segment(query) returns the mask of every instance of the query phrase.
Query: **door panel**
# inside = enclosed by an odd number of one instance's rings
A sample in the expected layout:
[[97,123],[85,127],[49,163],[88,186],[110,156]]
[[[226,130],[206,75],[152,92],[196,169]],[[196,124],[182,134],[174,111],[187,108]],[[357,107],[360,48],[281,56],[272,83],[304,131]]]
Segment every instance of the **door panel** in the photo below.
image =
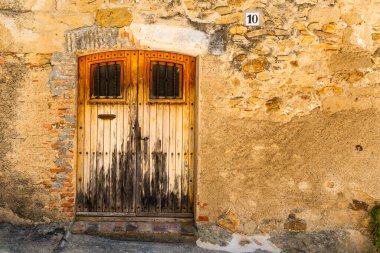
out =
[[[194,58],[177,54],[142,51],[117,51],[79,57],[78,115],[77,208],[78,213],[108,213],[138,216],[193,217],[193,202],[194,116]],[[153,64],[159,63],[161,67],[155,85],[162,85],[160,94],[153,96],[151,83],[155,78],[151,73]],[[178,93],[165,89],[177,78],[181,80]],[[104,67],[104,65],[120,64],[120,69],[114,72],[115,66]],[[120,85],[121,96],[115,96],[118,86]],[[170,93],[172,97],[161,96]],[[170,66],[167,70],[164,66]]]
[[[142,103],[143,113],[144,115],[142,125],[142,153],[144,156],[141,171],[143,185],[141,189],[141,215],[174,216],[192,216],[192,203],[190,203],[189,173],[190,153],[190,147],[194,148],[193,141],[193,135],[189,133],[194,129],[189,127],[191,123],[190,108],[194,103],[190,98],[190,94],[195,94],[191,90],[195,86],[190,81],[188,72],[191,67],[191,57],[174,54],[159,52],[146,52],[144,64],[139,67],[145,71],[144,78],[144,84],[145,90]],[[183,66],[182,98],[164,98],[152,99],[150,85],[153,74],[148,72],[153,71],[151,62],[167,62],[177,64]],[[162,76],[158,78],[162,80]]]

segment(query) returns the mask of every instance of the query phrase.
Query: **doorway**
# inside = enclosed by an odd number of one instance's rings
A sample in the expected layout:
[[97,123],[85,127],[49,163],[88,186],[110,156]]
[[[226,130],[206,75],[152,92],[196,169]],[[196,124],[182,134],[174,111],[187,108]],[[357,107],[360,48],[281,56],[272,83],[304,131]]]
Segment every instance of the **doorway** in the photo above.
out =
[[115,51],[95,54],[79,57],[78,109],[77,188],[76,213],[80,215],[105,216],[128,216],[193,217],[194,153],[195,58],[189,56],[167,52],[134,50],[136,51]]

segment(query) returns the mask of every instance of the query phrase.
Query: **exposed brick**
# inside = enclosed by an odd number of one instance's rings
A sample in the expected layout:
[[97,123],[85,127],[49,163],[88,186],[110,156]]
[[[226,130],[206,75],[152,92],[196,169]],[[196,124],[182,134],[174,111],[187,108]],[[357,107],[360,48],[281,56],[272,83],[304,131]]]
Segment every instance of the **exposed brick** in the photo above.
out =
[[67,211],[69,212],[65,213],[65,217],[70,218],[74,217],[74,210],[70,210],[72,211]]
[[59,203],[53,202],[49,202],[48,206],[49,204],[49,207],[58,207],[59,205]]
[[[66,213],[70,213],[74,214],[74,210],[73,207],[65,207],[61,209],[61,211]],[[65,214],[67,216],[70,214]]]
[[53,168],[49,170],[51,171],[49,172],[56,173],[62,172],[66,171],[62,168]]
[[60,194],[61,198],[70,197],[74,197],[75,194],[73,193],[62,193]]
[[65,182],[64,187],[73,187],[73,184],[71,183],[66,183]]
[[66,84],[70,84],[72,82],[68,80],[55,80],[51,82],[56,85]]
[[52,128],[51,124],[50,123],[47,123],[43,124],[43,127],[49,130],[53,129]]
[[52,188],[48,190],[51,192],[63,192],[64,190],[65,189],[56,188]]
[[198,216],[197,221],[204,222],[208,222],[209,221],[209,217],[205,216]]
[[62,203],[61,206],[64,207],[73,207],[74,205],[74,203]]

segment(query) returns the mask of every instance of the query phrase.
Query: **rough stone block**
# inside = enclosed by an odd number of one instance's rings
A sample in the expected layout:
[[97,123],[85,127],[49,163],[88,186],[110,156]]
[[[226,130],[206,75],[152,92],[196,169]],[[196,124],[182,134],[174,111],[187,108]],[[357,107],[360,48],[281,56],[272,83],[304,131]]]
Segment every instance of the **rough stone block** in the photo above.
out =
[[252,38],[256,37],[261,36],[264,34],[264,30],[262,29],[258,30],[255,30],[247,33],[246,36],[248,38]]
[[226,246],[232,239],[232,233],[226,229],[223,228],[212,223],[197,223],[197,227],[199,238],[202,242],[207,242],[218,245],[222,246]]
[[216,24],[221,25],[237,23],[242,23],[243,21],[243,13],[234,13],[226,15],[225,15],[219,18],[215,21]]
[[235,232],[240,225],[240,220],[237,214],[231,211],[228,212],[219,216],[217,220],[217,224],[220,226],[225,228],[233,232]]
[[248,29],[246,28],[248,27],[242,26],[234,26],[229,29],[230,33],[234,35],[237,34],[242,34],[246,33]]
[[267,59],[265,57],[262,57],[251,60],[244,64],[242,67],[243,72],[246,74],[256,73],[265,71],[269,67],[269,63]]
[[125,227],[125,231],[137,231],[138,229],[138,225],[134,223],[127,223]]
[[370,36],[372,36],[372,40],[377,41],[379,41],[380,39],[380,33],[374,33]]
[[250,43],[244,36],[240,35],[234,35],[232,39],[233,42],[237,44],[245,45],[249,45]]
[[321,24],[333,23],[337,22],[340,18],[341,13],[339,8],[337,7],[326,7],[316,6],[310,10],[308,17],[308,20],[310,23],[314,22],[318,22]]
[[181,225],[180,232],[184,234],[190,234],[194,233],[195,229],[193,224],[189,223],[182,223]]
[[97,11],[96,16],[96,20],[99,26],[102,27],[122,27],[129,26],[131,23],[133,18],[132,14],[129,10],[128,8],[115,8],[111,9],[101,9]]
[[153,224],[153,231],[165,232],[167,229],[166,223],[158,222],[157,222]]
[[153,230],[152,225],[152,223],[150,222],[140,222],[136,225],[138,225],[138,231],[145,232],[149,232]]
[[270,99],[265,103],[267,111],[274,111],[279,110],[281,105],[282,105],[283,102],[281,98],[277,97],[272,97],[274,98]]
[[356,12],[350,12],[342,15],[341,17],[345,23],[347,23],[349,25],[353,25],[360,24],[362,22],[362,18],[360,14]]
[[302,219],[300,219],[296,218],[294,214],[290,214],[292,215],[289,215],[288,219],[284,224],[284,229],[290,230],[293,231],[306,231],[307,226],[306,222]]
[[87,227],[85,222],[78,221],[74,223],[71,229],[71,232],[75,234],[78,233],[84,233],[86,231]]
[[176,223],[172,222],[174,223],[167,223],[166,228],[167,232],[170,232],[179,233],[181,229],[181,225],[180,223]]
[[100,226],[99,232],[104,233],[108,233],[113,231],[114,226],[114,222],[102,222],[101,221]]
[[115,222],[113,230],[115,232],[121,232],[125,231],[126,227],[126,223],[124,222]]
[[223,15],[230,14],[232,10],[231,9],[229,6],[220,6],[222,7],[218,7],[214,10],[216,11],[221,15]]

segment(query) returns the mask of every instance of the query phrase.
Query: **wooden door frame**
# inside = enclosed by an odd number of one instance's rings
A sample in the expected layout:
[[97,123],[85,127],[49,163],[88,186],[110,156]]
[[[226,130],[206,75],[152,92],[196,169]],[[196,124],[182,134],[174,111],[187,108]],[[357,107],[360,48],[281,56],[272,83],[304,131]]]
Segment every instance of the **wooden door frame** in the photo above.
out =
[[[199,86],[200,56],[193,56],[185,54],[179,52],[181,55],[194,57],[195,61],[194,78],[193,82],[194,88],[194,109],[193,113],[194,125],[194,134],[193,139],[194,144],[193,173],[193,189],[192,193],[193,197],[193,218],[176,218],[158,217],[130,216],[127,214],[125,216],[116,215],[112,212],[102,215],[92,212],[87,214],[83,213],[79,216],[90,217],[98,217],[103,218],[108,217],[112,220],[122,220],[120,219],[130,220],[135,218],[140,220],[144,218],[148,220],[163,219],[168,220],[172,219],[177,220],[195,220],[199,211],[197,207],[198,197],[199,169],[200,161],[198,156],[200,148],[198,123],[199,117]],[[81,69],[87,69],[87,61],[79,61],[79,57],[86,57],[101,53],[125,52],[130,51],[144,52],[152,50],[140,50],[133,49],[129,50],[120,50],[78,55],[78,81],[76,102],[76,113],[78,118],[76,140],[76,150],[75,154],[76,160],[76,171],[75,175],[76,179],[83,168],[78,155],[79,145],[84,143],[84,131],[81,131],[84,125],[84,119],[82,125],[79,118],[80,114],[80,104],[84,103],[84,101],[80,101],[81,97],[85,98],[84,92],[86,92],[86,83],[88,82],[89,74],[81,75],[80,72]],[[74,215],[78,213],[77,208],[78,180],[76,180],[75,189],[75,202]],[[153,50],[157,52],[166,52],[168,51]],[[137,79],[138,87],[141,82]],[[177,52],[169,52],[173,54]]]

